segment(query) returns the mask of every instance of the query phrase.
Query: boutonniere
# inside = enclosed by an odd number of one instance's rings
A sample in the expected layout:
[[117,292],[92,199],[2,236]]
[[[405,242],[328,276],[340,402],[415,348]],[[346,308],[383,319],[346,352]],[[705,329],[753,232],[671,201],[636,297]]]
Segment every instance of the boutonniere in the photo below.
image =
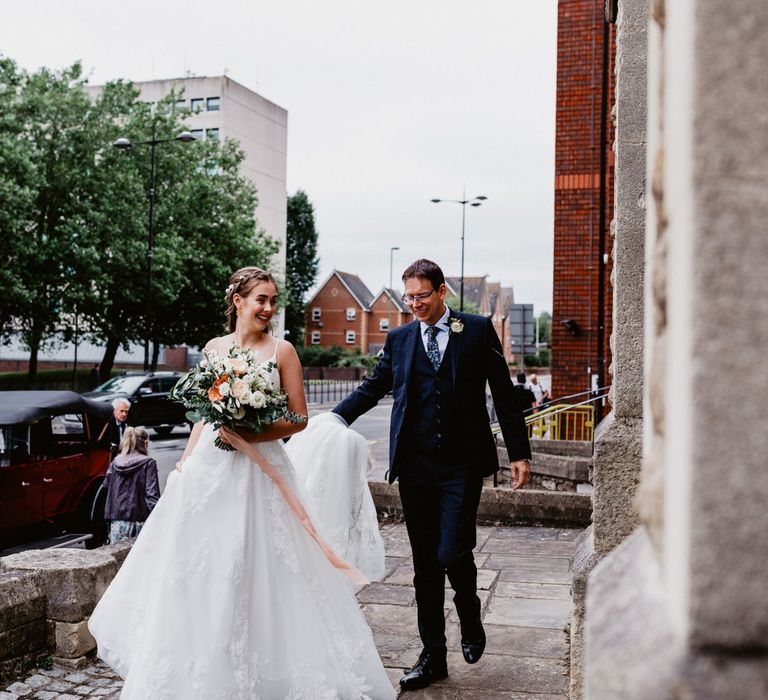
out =
[[463,322],[457,318],[449,318],[449,326],[451,333],[459,334],[463,332],[464,326]]

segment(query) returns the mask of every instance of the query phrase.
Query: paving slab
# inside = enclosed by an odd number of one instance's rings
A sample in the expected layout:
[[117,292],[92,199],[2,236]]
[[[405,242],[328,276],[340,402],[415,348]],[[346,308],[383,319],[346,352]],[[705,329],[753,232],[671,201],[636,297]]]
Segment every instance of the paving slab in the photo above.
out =
[[[460,631],[452,601],[453,591],[446,585],[446,630],[449,677],[422,691],[400,692],[398,681],[404,670],[415,664],[422,647],[418,636],[412,563],[406,529],[402,523],[385,523],[381,529],[386,551],[385,578],[359,590],[358,600],[372,630],[376,644],[390,680],[403,700],[563,700],[567,697],[569,654],[568,638],[564,630],[570,619],[570,561],[581,529],[480,526],[475,556],[478,568],[478,586],[487,638],[486,653],[477,665],[466,665],[460,651]],[[79,671],[57,667],[29,672],[28,677],[0,690],[0,700],[71,700],[75,698],[119,699],[122,679],[98,659]]]
[[520,626],[553,629],[563,629],[570,622],[571,600],[509,598],[495,597],[489,606],[484,619],[489,624]]

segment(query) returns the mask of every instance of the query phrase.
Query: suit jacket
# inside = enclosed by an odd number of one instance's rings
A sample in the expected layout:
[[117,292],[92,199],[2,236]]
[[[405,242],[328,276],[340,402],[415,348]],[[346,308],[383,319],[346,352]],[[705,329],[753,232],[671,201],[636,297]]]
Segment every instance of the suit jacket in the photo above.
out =
[[[490,320],[485,317],[451,311],[450,320],[458,319],[463,325],[462,332],[450,332],[454,400],[466,428],[465,438],[471,452],[477,457],[472,466],[485,477],[498,470],[498,458],[486,407],[486,383],[490,386],[495,408],[510,461],[530,458],[530,448],[524,420],[514,393],[508,367],[503,355],[499,339]],[[373,371],[354,392],[333,409],[351,425],[355,419],[372,408],[391,390],[394,400],[391,417],[389,455],[390,465],[389,482],[393,482],[406,455],[400,454],[400,438],[408,412],[408,386],[415,350],[422,341],[419,322],[415,321],[388,332],[381,359]]]
[[[117,421],[114,415],[111,415],[109,421],[109,428],[107,432],[107,436],[112,446],[119,446],[121,439],[120,429],[118,425]],[[126,421],[125,425],[126,429],[128,427],[128,423]]]

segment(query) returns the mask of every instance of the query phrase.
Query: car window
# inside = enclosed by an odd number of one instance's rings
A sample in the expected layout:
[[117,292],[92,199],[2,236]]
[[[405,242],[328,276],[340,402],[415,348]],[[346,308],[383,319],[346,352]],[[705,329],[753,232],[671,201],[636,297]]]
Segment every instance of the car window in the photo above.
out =
[[96,391],[115,393],[133,394],[142,384],[144,377],[138,376],[132,376],[128,375],[115,377],[96,388]]
[[161,380],[161,391],[168,393],[175,385],[177,381],[178,377],[162,377]]
[[10,426],[2,426],[0,430],[0,468],[15,465],[25,462],[29,456],[29,425],[12,425]]
[[161,392],[161,381],[159,377],[155,377],[145,382],[142,386],[142,388],[146,387],[150,387],[152,394]]

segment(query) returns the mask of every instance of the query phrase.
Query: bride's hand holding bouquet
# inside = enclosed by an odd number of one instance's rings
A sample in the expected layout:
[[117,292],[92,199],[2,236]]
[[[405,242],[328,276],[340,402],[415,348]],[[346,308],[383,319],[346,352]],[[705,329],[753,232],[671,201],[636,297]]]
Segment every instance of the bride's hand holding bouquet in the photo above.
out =
[[[213,351],[203,350],[203,360],[182,377],[169,394],[171,399],[179,401],[188,408],[187,419],[194,423],[201,420],[212,425],[214,429],[227,428],[247,438],[249,433],[257,435],[277,421],[283,420],[293,423],[306,422],[306,417],[294,413],[288,409],[288,395],[276,388],[271,376],[276,367],[274,362],[258,362],[253,350],[232,346],[225,357],[220,357]],[[215,439],[216,446],[223,450],[233,451],[229,438],[220,436]]]

